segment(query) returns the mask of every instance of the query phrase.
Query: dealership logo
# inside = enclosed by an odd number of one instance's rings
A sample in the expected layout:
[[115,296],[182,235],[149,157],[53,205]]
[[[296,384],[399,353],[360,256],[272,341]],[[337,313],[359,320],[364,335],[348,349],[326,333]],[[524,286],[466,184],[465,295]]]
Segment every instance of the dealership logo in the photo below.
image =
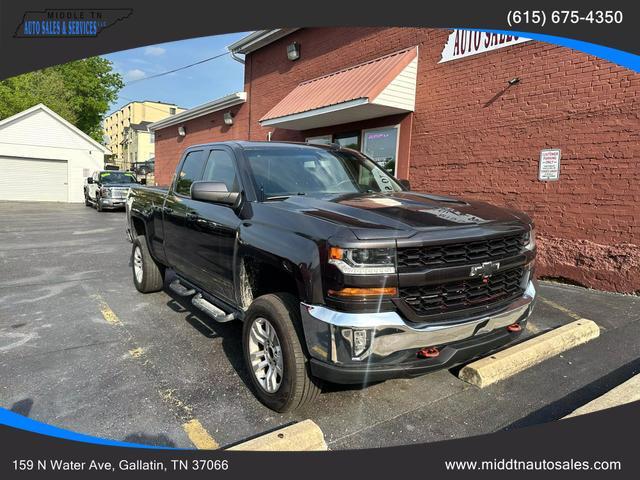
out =
[[43,11],[26,11],[14,34],[14,38],[77,38],[95,37],[105,29],[132,15],[134,9],[47,9]]

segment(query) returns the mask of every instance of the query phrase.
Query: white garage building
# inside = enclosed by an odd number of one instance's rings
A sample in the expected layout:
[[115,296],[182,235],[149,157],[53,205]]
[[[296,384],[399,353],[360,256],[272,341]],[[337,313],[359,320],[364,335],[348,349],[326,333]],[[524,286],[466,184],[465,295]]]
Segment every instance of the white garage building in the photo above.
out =
[[83,187],[85,178],[95,171],[104,168],[104,154],[109,154],[109,150],[78,129],[60,116],[41,103],[13,116],[0,121],[0,200],[23,201],[84,202]]

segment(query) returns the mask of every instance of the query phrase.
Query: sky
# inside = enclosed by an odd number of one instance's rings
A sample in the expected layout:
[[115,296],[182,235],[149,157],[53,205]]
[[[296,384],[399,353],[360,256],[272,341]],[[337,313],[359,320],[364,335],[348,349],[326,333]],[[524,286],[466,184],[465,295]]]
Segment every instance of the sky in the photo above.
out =
[[133,100],[150,100],[174,103],[181,107],[189,108],[243,89],[243,65],[232,59],[229,55],[177,72],[157,78],[139,81],[127,86],[128,82],[141,79],[199,61],[226,52],[226,47],[242,37],[247,36],[247,32],[190,39],[138,48],[109,54],[102,56],[113,62],[114,69],[122,75],[126,86],[120,91],[118,100],[112,104],[109,114]]

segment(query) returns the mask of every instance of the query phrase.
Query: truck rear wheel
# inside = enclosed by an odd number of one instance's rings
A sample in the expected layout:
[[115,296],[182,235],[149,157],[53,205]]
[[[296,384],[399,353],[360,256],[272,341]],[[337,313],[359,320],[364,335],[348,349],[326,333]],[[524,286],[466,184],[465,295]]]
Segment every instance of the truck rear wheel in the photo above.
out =
[[246,364],[257,398],[268,407],[279,412],[291,411],[315,400],[320,392],[320,382],[310,374],[308,359],[304,349],[304,340],[301,328],[299,303],[293,295],[286,293],[275,293],[261,296],[254,300],[248,309],[243,328],[243,350]]
[[142,235],[136,237],[133,241],[132,255],[131,259],[133,275],[133,281],[136,289],[142,293],[149,293],[159,291],[162,289],[164,281],[163,267],[158,265],[151,256],[147,246],[146,238]]

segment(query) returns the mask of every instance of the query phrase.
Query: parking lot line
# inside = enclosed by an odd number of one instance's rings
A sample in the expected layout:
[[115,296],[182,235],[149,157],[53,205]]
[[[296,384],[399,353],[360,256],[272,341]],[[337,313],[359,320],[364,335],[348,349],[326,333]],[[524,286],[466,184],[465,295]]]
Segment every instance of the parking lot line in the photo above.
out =
[[[196,418],[192,414],[193,409],[176,395],[176,389],[168,386],[166,382],[160,380],[156,388],[160,397],[177,420],[181,421],[183,429],[194,446],[199,449],[218,449],[219,445]],[[161,378],[158,374],[155,365],[147,356],[144,348],[137,345],[132,335],[120,319],[110,307],[101,295],[93,293],[92,297],[98,302],[100,310],[105,320],[111,325],[122,327],[118,329],[128,347],[130,356],[140,364],[143,368],[147,370],[151,379],[157,380]]]
[[218,449],[219,445],[211,435],[206,430],[198,420],[194,418],[182,425],[183,428],[191,442],[199,449]]
[[575,320],[579,320],[583,318],[583,317],[569,309],[551,300],[547,299],[543,297],[539,297],[542,302],[566,314]]
[[92,296],[98,301],[101,313],[106,322],[111,325],[118,326],[122,326],[122,323],[118,317],[109,306],[106,302],[98,293]]

